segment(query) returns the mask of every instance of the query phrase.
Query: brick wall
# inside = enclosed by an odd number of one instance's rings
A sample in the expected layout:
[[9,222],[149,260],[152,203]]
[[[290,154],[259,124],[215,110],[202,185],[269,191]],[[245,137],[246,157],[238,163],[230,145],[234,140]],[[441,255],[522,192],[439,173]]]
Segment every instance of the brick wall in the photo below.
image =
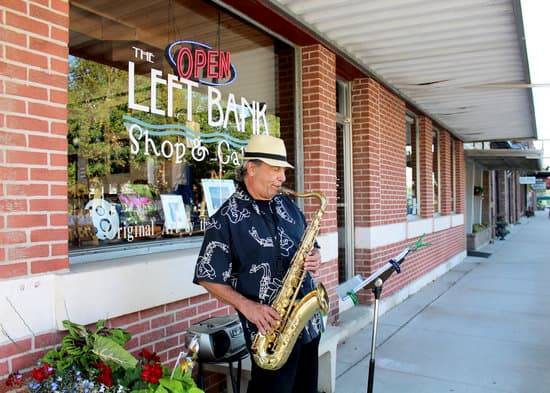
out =
[[[405,156],[406,132],[405,103],[371,78],[363,78],[352,81],[352,123],[354,183],[354,219],[356,227],[372,227],[406,222]],[[465,249],[464,225],[427,235],[426,239],[432,246],[410,256],[404,266],[405,274],[396,276],[387,282],[384,291],[384,296],[388,296],[412,282]],[[420,196],[420,212],[423,217],[433,217],[432,150],[432,127],[431,120],[424,116],[417,116],[419,135],[418,147],[420,180],[419,188]],[[408,240],[381,247],[370,249],[355,248],[355,272],[367,276],[384,264],[415,239]],[[442,205],[442,214],[450,214],[452,209],[451,136],[447,131],[442,131],[440,138],[441,154],[440,158]],[[463,203],[464,175],[459,176],[458,170],[464,171],[464,160],[462,156],[456,160],[457,198]],[[361,295],[364,301],[370,301],[369,294],[365,292]],[[455,153],[462,154],[462,143],[460,146]]]
[[67,247],[67,162],[66,121],[68,53],[68,1],[35,2],[12,0],[2,4],[0,15],[3,23],[0,29],[0,52],[2,59],[0,66],[0,211],[0,279],[59,270],[68,268]]
[[[464,226],[462,225],[450,229],[430,234],[425,236],[425,240],[432,245],[408,256],[402,266],[402,273],[393,275],[384,286],[383,297],[389,296],[419,278],[445,261],[465,250],[466,246],[465,241]],[[367,276],[377,269],[385,264],[390,258],[395,256],[416,239],[408,239],[408,240],[392,244],[387,246],[370,249],[356,249],[355,255],[356,261],[366,261],[367,263],[356,264],[357,273]],[[361,303],[369,303],[373,300],[370,291],[360,291],[360,299]]]
[[[321,228],[321,233],[331,233],[337,231],[336,204],[336,88],[335,55],[320,44],[302,48],[302,91],[303,125],[304,167],[304,189],[320,191],[324,193],[328,200],[328,206],[323,216]],[[331,303],[330,320],[338,314],[338,303],[335,289],[338,283],[337,272],[337,259],[323,264],[320,274],[320,279],[328,290]],[[306,215],[310,216],[312,212],[318,209],[318,201],[306,201],[305,207]]]
[[405,118],[405,103],[371,78],[362,78],[352,81],[352,131],[354,202],[354,222],[356,226],[374,226],[401,222],[406,219],[405,134],[406,127]]
[[379,98],[381,86],[375,81],[369,78],[353,79],[351,90],[352,130],[353,179],[354,191],[354,222],[356,226],[366,226],[375,225],[381,220],[380,207],[381,188],[380,183],[380,148],[381,138],[379,104]]
[[451,213],[452,209],[452,182],[451,173],[452,167],[451,144],[451,134],[444,130],[440,130],[440,195],[441,209],[440,211],[442,215],[447,215]]
[[388,224],[402,222],[406,217],[406,171],[405,173],[406,159],[405,149],[406,143],[406,134],[405,103],[398,97],[385,88],[381,89],[380,104],[380,120],[382,140],[381,138],[380,176],[381,186],[383,190],[380,203],[381,211],[383,217],[380,224]]
[[518,222],[520,217],[520,210],[519,203],[520,205],[519,192],[519,172],[517,171],[513,171],[511,179],[512,185],[512,206],[513,216],[514,222]]
[[[318,190],[323,192],[327,198],[329,205],[323,217],[321,232],[326,233],[336,231],[336,124],[335,55],[320,44],[302,48],[302,95],[303,117],[304,173],[305,190]],[[306,203],[306,212],[317,210],[318,202]]]
[[464,154],[463,142],[455,139],[455,152],[456,172],[455,176],[456,188],[456,214],[465,214],[465,180],[466,170]]
[[509,203],[508,193],[509,195],[508,186],[509,186],[506,175],[507,171],[503,170],[496,171],[496,175],[498,186],[498,194],[496,197],[498,200],[497,221],[503,221],[510,224],[509,217]]
[[484,190],[484,194],[482,202],[482,218],[481,223],[491,225],[490,202],[491,195],[490,194],[490,171],[484,170],[482,173],[482,182],[483,180],[482,186]]

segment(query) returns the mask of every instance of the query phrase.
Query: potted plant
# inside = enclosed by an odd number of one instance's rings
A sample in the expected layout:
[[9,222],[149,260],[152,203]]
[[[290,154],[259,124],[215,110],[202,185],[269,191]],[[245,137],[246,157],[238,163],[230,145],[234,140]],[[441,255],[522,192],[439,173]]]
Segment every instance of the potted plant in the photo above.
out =
[[467,250],[477,250],[486,244],[490,241],[490,230],[486,224],[481,223],[477,223],[472,225],[472,233],[467,235]]
[[482,196],[484,195],[484,191],[483,187],[479,186],[474,186],[474,196]]
[[504,221],[504,217],[498,217],[496,224],[495,230],[495,234],[499,239],[500,240],[504,240],[505,238],[510,232],[508,228],[508,224]]
[[26,385],[30,393],[205,393],[196,386],[191,374],[194,357],[197,349],[197,345],[192,345],[181,361],[177,363],[173,369],[169,369],[161,364],[160,359],[156,353],[143,349],[136,358],[123,347],[131,338],[130,333],[118,328],[107,328],[104,321],[98,321],[93,332],[83,326],[64,320],[63,324],[69,331],[63,339],[60,346],[51,350],[42,358],[37,367],[32,370],[27,377],[17,372],[10,375],[7,380],[8,387],[16,388]]

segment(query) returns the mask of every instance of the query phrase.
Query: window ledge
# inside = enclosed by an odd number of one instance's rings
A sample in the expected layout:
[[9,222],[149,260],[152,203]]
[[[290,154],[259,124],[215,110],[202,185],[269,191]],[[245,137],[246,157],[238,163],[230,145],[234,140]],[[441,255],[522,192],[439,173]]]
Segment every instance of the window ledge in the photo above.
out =
[[132,244],[128,243],[101,247],[88,248],[70,251],[69,254],[69,261],[71,265],[92,262],[110,260],[121,258],[138,256],[186,249],[199,248],[203,240],[203,236],[171,239],[166,239]]

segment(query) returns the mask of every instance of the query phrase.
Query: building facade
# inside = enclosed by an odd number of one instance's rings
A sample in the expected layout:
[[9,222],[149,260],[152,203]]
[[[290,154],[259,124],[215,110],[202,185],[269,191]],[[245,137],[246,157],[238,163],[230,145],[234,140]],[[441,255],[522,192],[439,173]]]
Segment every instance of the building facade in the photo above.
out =
[[[317,279],[325,283],[331,299],[330,324],[350,305],[339,301],[335,288],[356,274],[368,275],[422,235],[431,246],[412,255],[385,287],[384,296],[395,304],[459,263],[466,256],[466,167],[463,142],[455,132],[300,25],[275,15],[253,2],[214,3],[198,1],[70,2],[62,0],[36,1],[16,0],[2,5],[0,129],[0,314],[0,383],[13,371],[28,369],[63,337],[62,321],[66,319],[87,325],[101,319],[132,332],[129,350],[153,349],[167,365],[174,362],[184,343],[184,333],[190,326],[212,316],[234,314],[234,309],[219,302],[191,282],[206,217],[232,188],[229,180],[250,134],[267,132],[284,138],[295,171],[287,181],[293,189],[323,191],[329,202],[319,237],[323,262]],[[222,376],[212,373],[206,380],[210,392],[225,386]],[[304,202],[306,216],[317,210],[314,202]],[[370,293],[360,293],[361,302],[370,303]]]
[[542,151],[534,148],[532,141],[519,142],[501,141],[499,142],[471,143],[465,145],[466,169],[466,217],[467,249],[473,251],[481,248],[491,241],[503,238],[502,234],[507,232],[525,216],[530,215],[536,210],[536,179],[533,175],[542,169]]

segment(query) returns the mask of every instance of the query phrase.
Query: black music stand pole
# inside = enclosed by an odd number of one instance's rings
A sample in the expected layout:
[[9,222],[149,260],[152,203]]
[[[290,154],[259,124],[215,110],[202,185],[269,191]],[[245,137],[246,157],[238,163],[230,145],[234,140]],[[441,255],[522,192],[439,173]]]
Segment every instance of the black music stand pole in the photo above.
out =
[[[424,235],[422,235],[415,243],[406,248],[398,255],[393,258],[368,277],[363,279],[360,275],[351,280],[353,287],[351,290],[346,292],[346,295],[342,297],[343,301],[348,296],[353,300],[354,304],[358,304],[358,299],[356,293],[363,288],[367,289],[371,289],[374,295],[373,322],[369,368],[368,382],[367,387],[367,393],[373,393],[375,365],[375,359],[376,339],[378,327],[379,311],[379,304],[384,282],[395,272],[400,274],[401,270],[400,266],[408,254],[431,244],[423,242]],[[355,279],[360,279],[359,284]]]
[[375,357],[376,341],[378,322],[379,311],[379,306],[380,296],[382,291],[383,283],[382,279],[378,278],[374,282],[374,286],[372,290],[375,298],[374,303],[374,311],[372,332],[370,357],[368,378],[367,393],[372,393],[373,391],[374,376],[375,366]]

